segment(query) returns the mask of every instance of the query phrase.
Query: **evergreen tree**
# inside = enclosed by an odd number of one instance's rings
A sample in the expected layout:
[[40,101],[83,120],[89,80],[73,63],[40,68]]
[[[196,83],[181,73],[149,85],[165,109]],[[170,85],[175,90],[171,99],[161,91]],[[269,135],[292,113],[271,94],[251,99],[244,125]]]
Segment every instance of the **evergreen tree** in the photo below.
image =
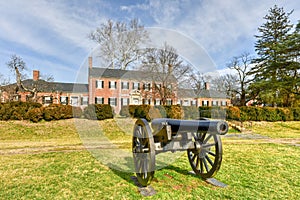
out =
[[281,91],[285,93],[284,105],[285,104],[288,106],[296,106],[297,99],[298,100],[300,100],[300,21],[298,21],[298,23],[295,27],[295,29],[292,34],[289,35],[286,41],[283,46],[284,51],[285,50],[287,58],[286,60],[285,67],[285,74],[282,75],[282,87],[283,91]]
[[293,26],[289,20],[289,15],[293,12],[286,13],[283,8],[280,8],[275,5],[264,18],[266,22],[258,28],[260,34],[254,36],[258,39],[255,44],[255,50],[258,56],[254,61],[256,64],[251,70],[253,75],[255,75],[255,81],[251,86],[253,90],[260,91],[259,95],[262,99],[265,96],[267,98],[263,99],[266,103],[270,103],[274,105],[279,103],[280,104],[282,97],[280,92],[283,80],[287,73],[288,69],[286,68],[289,54],[288,54],[286,46],[288,40],[290,36],[289,32]]

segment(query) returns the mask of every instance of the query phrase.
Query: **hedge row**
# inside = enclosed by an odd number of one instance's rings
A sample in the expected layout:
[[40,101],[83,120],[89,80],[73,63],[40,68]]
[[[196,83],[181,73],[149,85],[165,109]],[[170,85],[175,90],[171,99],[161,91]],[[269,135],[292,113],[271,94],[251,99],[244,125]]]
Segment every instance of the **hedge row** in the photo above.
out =
[[0,120],[25,120],[29,117],[27,113],[31,110],[37,108],[41,108],[42,106],[42,105],[38,103],[22,102],[12,102],[8,103],[1,103],[0,106]]
[[82,116],[82,112],[81,108],[77,107],[73,107],[69,105],[63,105],[53,104],[46,107],[42,107],[42,105],[38,103],[28,102],[10,102],[8,103],[0,104],[0,120],[29,120],[33,122],[37,122],[43,119],[47,121],[63,119],[67,119],[75,117],[80,117]]
[[44,120],[49,121],[54,120],[67,119],[75,117],[75,118],[79,118],[83,116],[88,119],[94,119],[101,120],[106,119],[113,118],[113,111],[110,105],[104,104],[90,105],[83,110],[79,107],[73,107],[69,105],[52,104],[48,106],[44,107],[39,103],[27,102],[10,102],[8,103],[4,103],[0,104],[0,120],[29,120],[33,122],[38,122],[44,119]]
[[171,118],[180,119],[184,116],[182,107],[178,105],[174,105],[170,106],[171,105],[161,106],[139,105],[130,105],[128,106],[122,106],[121,108],[120,115],[123,116],[128,117],[130,116],[136,118],[144,118],[149,121],[151,121],[151,119],[158,118]]
[[283,108],[263,107],[264,108],[256,107],[242,107],[240,108],[241,114],[241,121],[272,121],[270,122],[279,121],[300,121],[300,108]]
[[113,118],[113,110],[111,106],[107,104],[90,104],[92,105],[88,105],[84,110],[83,114],[85,118],[95,120],[101,120]]
[[262,107],[205,107],[183,106],[174,105],[170,106],[160,106],[138,105],[131,105],[129,106],[123,106],[120,113],[121,116],[129,116],[137,118],[145,118],[149,121],[154,118],[165,117],[169,118],[184,119],[197,119],[202,117],[207,118],[223,119],[245,121],[300,121],[300,108],[284,108]]

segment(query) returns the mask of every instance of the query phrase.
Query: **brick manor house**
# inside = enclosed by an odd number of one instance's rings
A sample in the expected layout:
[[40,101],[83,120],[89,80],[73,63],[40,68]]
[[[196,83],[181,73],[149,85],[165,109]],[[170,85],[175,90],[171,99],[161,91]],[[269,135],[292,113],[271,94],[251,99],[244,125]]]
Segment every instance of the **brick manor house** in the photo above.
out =
[[[157,80],[155,84],[152,75],[144,71],[140,71],[113,69],[94,67],[92,57],[88,57],[88,64],[89,68],[88,73],[88,84],[56,82],[48,82],[41,79],[39,71],[33,69],[33,79],[28,79],[23,81],[24,86],[28,88],[33,87],[33,85],[39,86],[39,90],[43,92],[38,92],[38,102],[44,105],[55,104],[60,104],[84,107],[90,104],[110,104],[118,114],[122,106],[129,105],[139,105],[143,104],[156,105],[162,105],[162,100],[156,88],[160,86]],[[208,83],[205,84],[205,87],[197,96],[192,89],[183,89],[178,87],[174,78],[171,82],[170,87],[172,87],[172,95],[165,100],[168,105],[197,106],[225,106],[230,104],[230,99],[225,96],[225,95],[210,89]],[[0,92],[0,101],[5,102],[10,100],[19,101],[29,101],[30,92],[18,92],[18,96],[9,92],[16,88],[16,84],[10,84],[12,85],[3,86]]]

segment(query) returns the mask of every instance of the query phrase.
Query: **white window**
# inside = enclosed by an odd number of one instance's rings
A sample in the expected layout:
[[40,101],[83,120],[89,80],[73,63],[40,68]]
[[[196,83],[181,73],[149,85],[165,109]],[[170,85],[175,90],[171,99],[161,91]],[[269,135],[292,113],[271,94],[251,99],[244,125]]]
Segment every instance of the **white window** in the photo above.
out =
[[124,81],[124,83],[122,80],[121,85],[121,89],[129,89],[129,83]]
[[88,105],[88,97],[81,97],[81,105]]
[[71,96],[70,100],[71,98],[70,104],[73,106],[78,106],[79,104],[79,97],[77,96]]
[[228,103],[224,100],[222,101],[221,102],[221,106],[226,106],[227,104]]
[[207,100],[203,100],[205,101],[202,101],[202,106],[209,106],[209,102]]
[[149,99],[143,99],[143,104],[148,105],[152,104],[151,103],[151,100]]
[[133,83],[132,87],[133,85],[132,89],[135,90],[140,90],[140,83],[138,82],[133,82]]
[[139,105],[139,98],[134,98],[132,99],[133,101],[133,105]]
[[122,106],[126,106],[129,105],[129,98],[121,98],[121,104]]
[[212,100],[212,106],[218,106],[218,101],[214,100],[213,102]]
[[190,106],[190,104],[189,100],[184,100],[183,102],[183,106]]
[[110,105],[113,106],[117,106],[117,98],[109,98],[108,100]]
[[60,103],[63,105],[68,105],[68,97],[66,96],[61,96],[60,99]]
[[160,99],[156,99],[155,101],[155,105],[161,105],[161,103]]
[[192,100],[191,103],[192,106],[197,106],[197,104],[196,100]]
[[96,87],[97,89],[101,89],[104,88],[104,81],[102,80],[96,80]]
[[109,81],[109,88],[112,89],[116,89],[117,87],[117,82],[115,81]]
[[157,90],[160,90],[161,88],[161,84],[156,84],[155,86]]
[[167,99],[167,103],[166,101],[167,105],[172,105],[172,100],[171,99]]
[[150,90],[151,86],[151,84],[149,83],[144,83],[143,88],[145,90]]
[[102,97],[96,97],[95,99],[95,103],[98,104],[104,104],[104,98]]
[[51,104],[52,102],[52,97],[50,96],[44,96],[44,104]]

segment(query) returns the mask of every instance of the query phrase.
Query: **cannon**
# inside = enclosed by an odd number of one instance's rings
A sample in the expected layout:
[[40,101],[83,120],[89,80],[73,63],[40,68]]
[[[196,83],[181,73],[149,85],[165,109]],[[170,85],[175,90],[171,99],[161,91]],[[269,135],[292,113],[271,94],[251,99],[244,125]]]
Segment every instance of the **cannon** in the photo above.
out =
[[138,119],[134,126],[132,142],[132,150],[136,176],[139,183],[144,187],[150,184],[155,172],[155,158],[157,154],[169,151],[173,152],[178,151],[187,151],[188,160],[195,174],[200,176],[201,178],[206,179],[213,177],[220,168],[222,160],[222,145],[220,135],[225,135],[228,130],[228,125],[225,121],[204,119],[196,120],[181,120],[165,118],[152,119],[151,128],[147,120],[143,119]]

